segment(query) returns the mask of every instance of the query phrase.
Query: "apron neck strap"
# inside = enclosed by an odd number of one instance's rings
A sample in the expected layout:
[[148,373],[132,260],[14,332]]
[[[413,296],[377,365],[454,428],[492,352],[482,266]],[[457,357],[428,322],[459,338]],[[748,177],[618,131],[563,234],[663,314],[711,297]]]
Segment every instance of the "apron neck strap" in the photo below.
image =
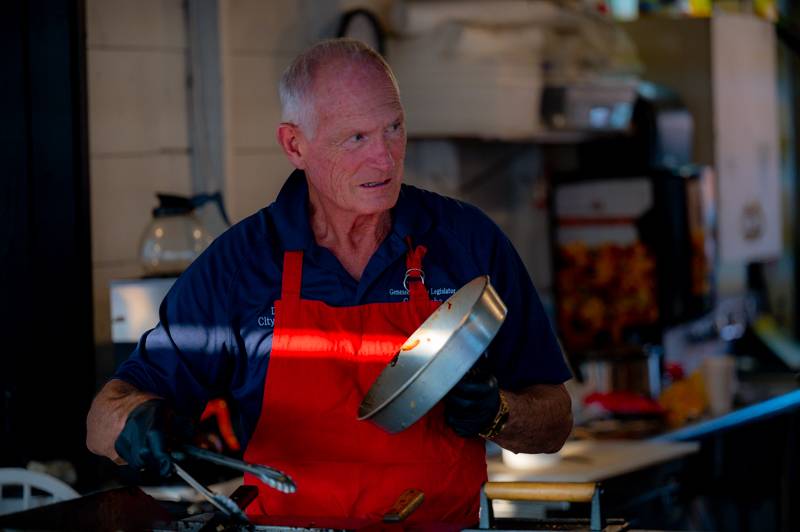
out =
[[410,236],[406,236],[406,240],[409,249],[406,258],[406,262],[407,270],[405,274],[403,284],[409,290],[409,300],[428,300],[429,296],[425,286],[424,272],[422,268],[422,260],[427,251],[426,247],[422,245],[414,247]]
[[303,251],[285,251],[284,256],[281,295],[281,299],[299,299],[302,279],[302,275]]
[[[406,237],[409,248],[406,257],[406,265],[407,269],[403,283],[409,291],[409,300],[429,300],[429,296],[425,286],[424,272],[422,268],[422,260],[427,251],[426,247],[422,245],[414,247],[410,237]],[[284,256],[281,293],[281,299],[300,299],[300,294],[302,279],[303,251],[285,251]]]

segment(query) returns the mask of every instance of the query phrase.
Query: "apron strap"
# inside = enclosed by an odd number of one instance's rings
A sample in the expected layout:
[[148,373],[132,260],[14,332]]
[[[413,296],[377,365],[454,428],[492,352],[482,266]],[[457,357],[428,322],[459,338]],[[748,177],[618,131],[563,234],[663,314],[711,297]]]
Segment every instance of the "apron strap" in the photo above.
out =
[[284,254],[284,260],[282,278],[281,299],[299,299],[302,279],[302,275],[303,251],[286,251]]
[[[406,264],[407,270],[403,282],[404,286],[409,290],[409,300],[429,300],[429,296],[425,286],[424,272],[422,268],[422,260],[427,251],[426,247],[422,245],[414,247],[411,242],[411,238],[407,236],[406,240],[409,246],[409,250],[406,256]],[[300,299],[300,294],[302,278],[303,251],[285,251],[282,278],[281,299]]]
[[422,245],[414,247],[410,235],[405,238],[409,248],[406,258],[406,262],[407,270],[405,274],[403,282],[404,286],[409,292],[409,299],[417,301],[420,300],[429,300],[429,296],[425,286],[424,270],[422,268],[422,260],[427,251],[426,247]]

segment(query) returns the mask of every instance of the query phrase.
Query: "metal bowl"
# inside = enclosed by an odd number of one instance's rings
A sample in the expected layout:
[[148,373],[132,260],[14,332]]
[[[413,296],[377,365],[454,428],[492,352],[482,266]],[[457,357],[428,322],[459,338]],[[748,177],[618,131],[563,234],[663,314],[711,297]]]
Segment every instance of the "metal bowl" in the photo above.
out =
[[492,341],[506,317],[507,308],[490,283],[488,274],[472,280],[447,299],[406,341],[398,353],[377,378],[360,405],[358,413],[358,420],[368,420],[391,433],[402,431],[421,418],[447,394],[470,369]]

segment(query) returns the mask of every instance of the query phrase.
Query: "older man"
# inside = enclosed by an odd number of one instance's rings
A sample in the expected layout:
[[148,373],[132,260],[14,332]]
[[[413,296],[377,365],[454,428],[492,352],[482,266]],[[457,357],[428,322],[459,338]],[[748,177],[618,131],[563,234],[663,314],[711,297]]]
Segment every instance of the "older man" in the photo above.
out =
[[[571,429],[570,400],[562,384],[570,375],[531,281],[510,242],[490,220],[474,207],[402,184],[406,138],[403,109],[394,75],[380,56],[355,40],[323,41],[296,58],[284,74],[280,85],[283,119],[276,132],[279,143],[296,170],[289,178],[274,203],[226,231],[178,280],[162,304],[158,326],[144,335],[135,352],[97,396],[88,417],[88,447],[118,462],[171,474],[171,462],[166,447],[170,411],[196,416],[210,398],[223,395],[233,398],[241,417],[241,439],[247,444],[245,459],[282,468],[296,480],[298,493],[286,495],[264,488],[250,514],[280,516],[305,515],[374,518],[386,511],[405,488],[423,489],[427,500],[413,516],[414,520],[470,524],[476,520],[480,487],[487,477],[482,436],[516,452],[554,452],[560,448]],[[406,339],[447,295],[480,274],[488,274],[508,307],[508,318],[490,348],[483,370],[462,381],[442,403],[409,429],[392,436],[356,417],[357,406],[377,375]]]

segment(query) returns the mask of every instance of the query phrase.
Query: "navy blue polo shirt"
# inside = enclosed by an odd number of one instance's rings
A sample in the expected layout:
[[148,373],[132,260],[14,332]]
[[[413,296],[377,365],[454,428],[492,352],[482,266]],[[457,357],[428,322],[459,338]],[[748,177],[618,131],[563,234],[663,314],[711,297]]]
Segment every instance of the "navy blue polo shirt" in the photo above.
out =
[[180,276],[159,307],[160,324],[144,334],[129,359],[121,365],[114,377],[166,398],[181,414],[197,416],[210,398],[225,396],[234,400],[241,417],[239,438],[246,443],[255,428],[260,413],[272,339],[275,300],[279,299],[284,250],[304,250],[301,296],[335,306],[404,301],[408,295],[402,284],[406,270],[407,237],[429,249],[423,260],[426,286],[432,298],[442,301],[476,276],[489,273],[491,282],[509,309],[507,318],[490,347],[490,363],[502,389],[513,390],[537,383],[561,383],[572,377],[524,264],[508,239],[488,217],[471,205],[403,184],[396,206],[392,209],[392,229],[368,263],[359,282],[353,279],[329,250],[315,243],[309,220],[308,189],[304,173],[296,170],[287,180],[275,202],[227,230]]

